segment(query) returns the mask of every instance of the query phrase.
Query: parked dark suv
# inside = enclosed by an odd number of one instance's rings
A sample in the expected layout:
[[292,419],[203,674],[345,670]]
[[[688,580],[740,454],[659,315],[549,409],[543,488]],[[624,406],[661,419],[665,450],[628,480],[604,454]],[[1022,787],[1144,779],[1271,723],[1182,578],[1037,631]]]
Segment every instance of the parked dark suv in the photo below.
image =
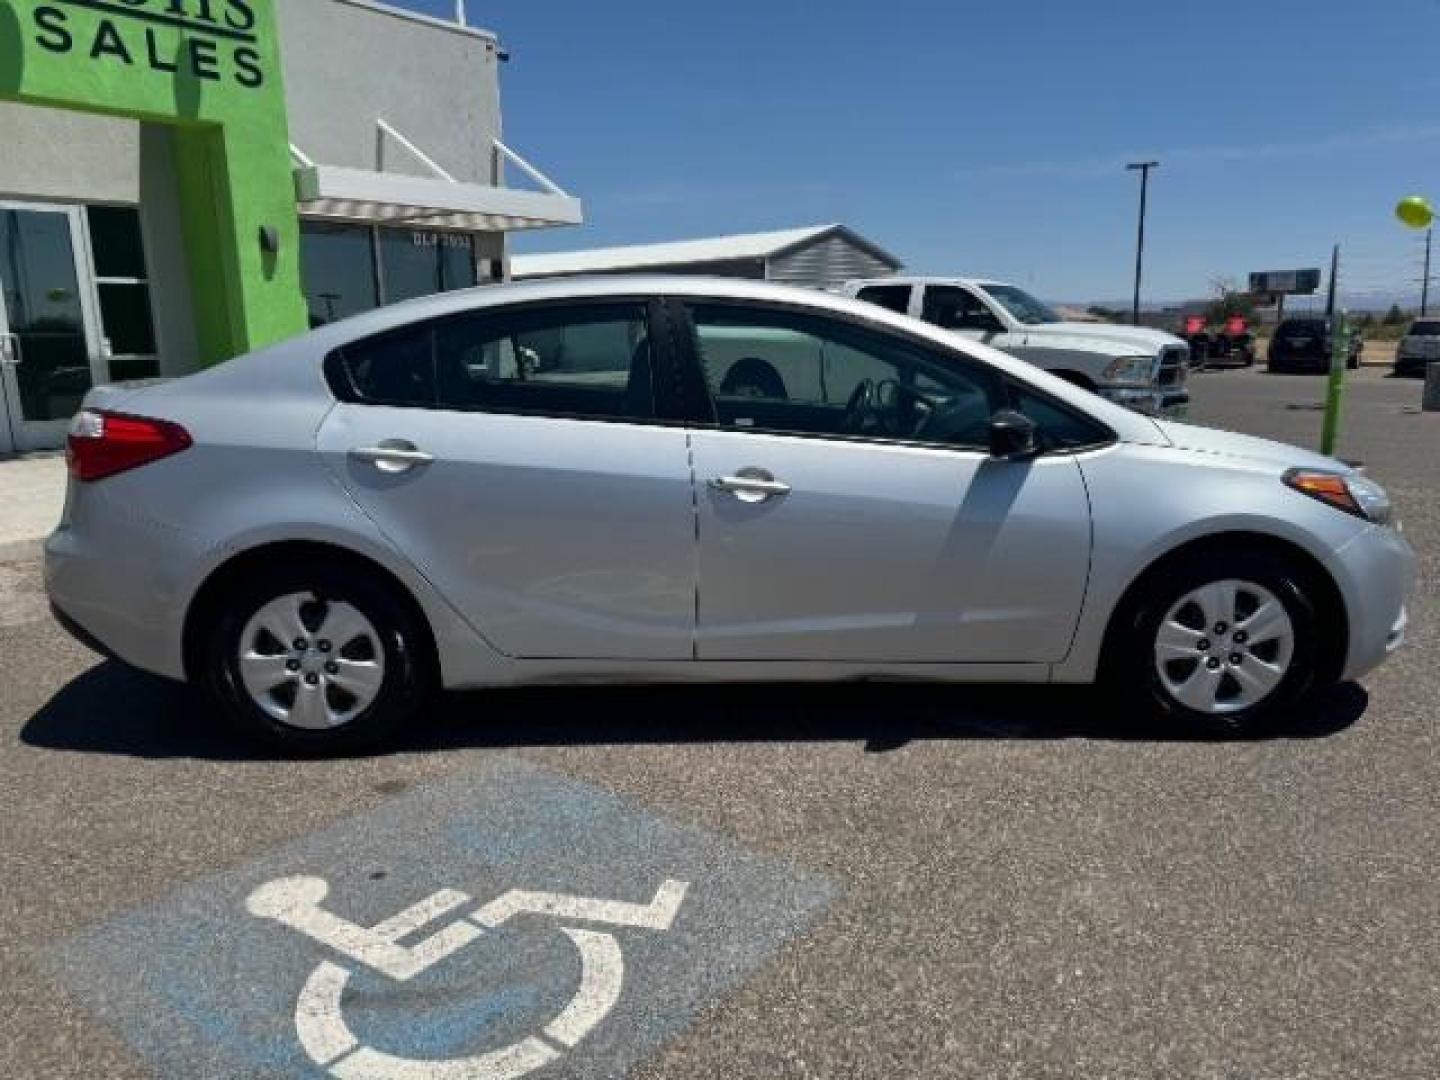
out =
[[[1332,342],[1329,320],[1323,317],[1287,318],[1276,329],[1270,343],[1267,360],[1270,372],[1323,373],[1329,371]],[[1352,369],[1358,368],[1363,342],[1359,335],[1351,333],[1349,341],[1347,366]]]

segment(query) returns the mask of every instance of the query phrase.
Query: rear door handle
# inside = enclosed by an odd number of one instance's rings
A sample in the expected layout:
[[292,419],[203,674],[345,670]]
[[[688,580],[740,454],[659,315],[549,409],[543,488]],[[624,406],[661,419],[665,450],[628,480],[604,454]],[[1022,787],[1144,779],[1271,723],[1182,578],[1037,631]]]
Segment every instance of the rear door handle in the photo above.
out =
[[770,473],[760,469],[742,469],[736,474],[712,478],[707,485],[714,491],[731,494],[742,502],[757,503],[789,494],[792,490],[791,486],[774,478]]
[[353,459],[372,465],[382,472],[395,474],[407,472],[415,468],[431,464],[435,460],[433,455],[420,450],[412,443],[404,440],[387,440],[374,446],[355,448],[349,451],[349,456]]

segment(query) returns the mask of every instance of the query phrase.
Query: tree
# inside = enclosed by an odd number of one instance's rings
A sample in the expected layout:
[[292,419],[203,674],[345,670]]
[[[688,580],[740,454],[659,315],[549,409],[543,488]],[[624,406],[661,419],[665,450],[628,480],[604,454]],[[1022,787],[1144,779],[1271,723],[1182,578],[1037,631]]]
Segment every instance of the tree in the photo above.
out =
[[1256,309],[1255,300],[1251,294],[1240,289],[1231,279],[1218,278],[1211,281],[1211,287],[1216,296],[1207,309],[1206,314],[1207,320],[1213,323],[1222,323],[1234,316],[1240,316],[1248,323],[1254,323]]
[[1400,325],[1406,322],[1406,315],[1397,304],[1393,303],[1383,319],[1383,325],[1390,326]]
[[1092,305],[1087,308],[1087,313],[1093,317],[1107,323],[1124,323],[1129,321],[1129,316],[1120,310],[1099,305]]

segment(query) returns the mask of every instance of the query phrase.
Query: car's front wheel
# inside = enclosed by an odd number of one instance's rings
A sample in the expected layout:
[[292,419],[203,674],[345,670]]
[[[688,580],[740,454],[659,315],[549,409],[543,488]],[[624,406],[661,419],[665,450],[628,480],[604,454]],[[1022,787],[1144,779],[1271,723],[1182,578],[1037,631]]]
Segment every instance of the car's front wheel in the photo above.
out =
[[306,561],[246,577],[233,585],[220,600],[205,654],[204,681],[229,718],[271,743],[304,752],[346,751],[378,745],[415,718],[427,693],[425,638],[414,611],[386,584],[342,565]]
[[1283,560],[1268,553],[1204,552],[1148,580],[1124,617],[1107,666],[1109,682],[1157,719],[1193,731],[1220,733],[1258,733],[1268,728],[1315,686],[1320,652],[1315,604],[1310,583]]

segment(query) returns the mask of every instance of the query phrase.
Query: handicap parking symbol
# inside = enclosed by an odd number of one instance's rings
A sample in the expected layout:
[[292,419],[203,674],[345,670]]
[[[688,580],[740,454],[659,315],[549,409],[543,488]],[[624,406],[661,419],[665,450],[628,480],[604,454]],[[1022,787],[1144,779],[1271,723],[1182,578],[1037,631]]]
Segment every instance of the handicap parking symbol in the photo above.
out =
[[119,1037],[156,1076],[197,1080],[309,1078],[313,1080],[596,1080],[625,1075],[749,980],[760,979],[786,941],[806,933],[835,896],[828,879],[792,861],[655,812],[637,800],[513,755],[493,755],[253,858],[99,921],[49,948],[40,959],[76,1004]]
[[[323,878],[299,876],[275,880],[255,889],[245,904],[252,915],[276,922],[398,982],[408,981],[516,916],[537,915],[559,920],[668,931],[689,887],[687,882],[665,879],[647,905],[537,891],[511,890],[439,929],[411,947],[399,944],[405,937],[470,904],[469,894],[445,888],[375,925],[360,926],[322,907],[330,887]],[[306,981],[295,1006],[295,1033],[311,1060],[340,1080],[513,1080],[549,1064],[574,1047],[602,1021],[620,998],[625,973],[621,945],[612,933],[563,924],[559,929],[580,953],[580,985],[564,1009],[537,1034],[521,1038],[504,1047],[462,1057],[438,1060],[400,1057],[361,1044],[342,1016],[342,999],[351,971],[329,959],[320,962]]]

